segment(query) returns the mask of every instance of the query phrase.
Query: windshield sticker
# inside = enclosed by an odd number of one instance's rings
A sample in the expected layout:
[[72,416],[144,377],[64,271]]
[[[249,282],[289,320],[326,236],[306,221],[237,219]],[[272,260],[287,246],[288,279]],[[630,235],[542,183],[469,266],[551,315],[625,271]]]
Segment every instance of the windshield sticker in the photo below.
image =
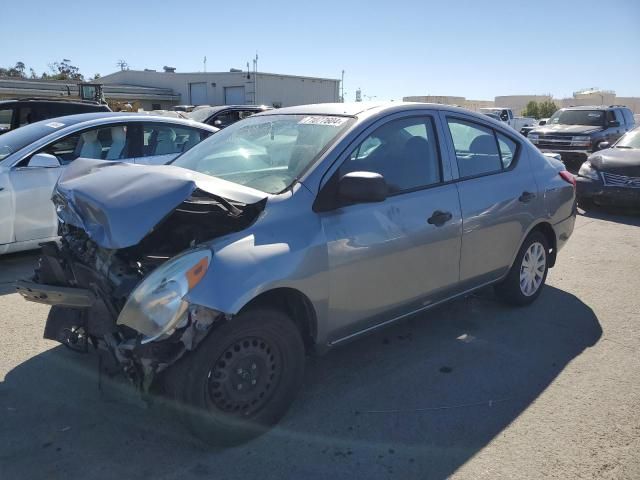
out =
[[344,117],[326,116],[308,116],[299,121],[298,124],[317,125],[324,125],[337,127],[340,126],[349,119]]
[[45,124],[47,126],[51,128],[52,128],[56,129],[61,127],[65,125],[64,124],[59,122],[52,122]]

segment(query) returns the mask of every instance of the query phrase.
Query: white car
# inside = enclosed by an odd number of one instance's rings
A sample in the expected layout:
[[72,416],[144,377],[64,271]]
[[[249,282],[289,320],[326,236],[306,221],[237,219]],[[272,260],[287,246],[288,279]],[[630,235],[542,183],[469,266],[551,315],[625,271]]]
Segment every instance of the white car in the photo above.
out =
[[479,112],[494,118],[496,118],[500,121],[507,124],[519,133],[523,127],[527,127],[537,125],[538,120],[528,117],[518,117],[514,116],[512,109],[499,107],[486,107],[478,109],[481,111]]
[[139,114],[107,113],[90,113],[49,119],[25,126],[0,136],[0,254],[37,248],[40,243],[57,237],[57,219],[51,199],[52,191],[62,171],[78,157],[145,164],[165,164],[219,129],[189,120]]

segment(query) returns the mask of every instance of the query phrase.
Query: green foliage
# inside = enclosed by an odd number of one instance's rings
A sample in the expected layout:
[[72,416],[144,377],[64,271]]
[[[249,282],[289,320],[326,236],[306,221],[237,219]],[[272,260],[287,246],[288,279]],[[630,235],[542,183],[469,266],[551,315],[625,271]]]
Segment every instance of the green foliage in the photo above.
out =
[[84,80],[84,76],[79,72],[79,68],[71,64],[69,59],[63,59],[62,62],[55,62],[48,65],[53,74],[52,76],[48,77],[49,78],[57,80],[75,80],[80,81]]
[[535,118],[537,119],[541,118],[540,115],[538,103],[534,101],[530,101],[522,112],[522,116]]
[[551,100],[546,100],[539,103],[534,101],[530,101],[522,112],[522,116],[535,118],[537,119],[544,118],[548,118],[552,116],[558,109],[555,103]]
[[[64,59],[60,62],[55,62],[48,65],[52,73],[43,72],[39,77],[33,68],[29,68],[29,77],[27,77],[26,70],[26,65],[20,61],[16,62],[15,66],[6,68],[0,66],[0,76],[27,79],[25,78],[37,79],[70,80],[82,81],[84,78],[77,67],[71,64],[71,60]],[[100,78],[97,73],[95,78]]]
[[548,118],[552,116],[558,109],[557,105],[551,100],[547,100],[540,103],[538,107],[540,118]]

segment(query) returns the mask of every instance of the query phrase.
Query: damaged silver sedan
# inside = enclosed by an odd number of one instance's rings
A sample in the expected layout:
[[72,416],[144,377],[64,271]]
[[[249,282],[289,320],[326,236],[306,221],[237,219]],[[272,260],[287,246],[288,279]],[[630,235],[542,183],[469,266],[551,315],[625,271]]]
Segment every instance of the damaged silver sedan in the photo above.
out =
[[188,151],[166,166],[148,166],[77,159],[60,179],[52,197],[59,219],[60,241],[43,244],[41,261],[33,280],[18,282],[17,289],[28,300],[52,305],[44,335],[82,352],[95,347],[110,353],[116,367],[145,393],[157,387],[176,404],[195,433],[211,443],[233,443],[247,439],[276,423],[287,410],[302,382],[305,354],[322,351],[483,286],[493,285],[499,297],[514,305],[527,305],[538,297],[558,252],[572,233],[575,217],[575,180],[558,161],[543,156],[526,139],[485,116],[448,106],[403,103],[372,106],[342,104],[295,107],[264,112],[231,126]]

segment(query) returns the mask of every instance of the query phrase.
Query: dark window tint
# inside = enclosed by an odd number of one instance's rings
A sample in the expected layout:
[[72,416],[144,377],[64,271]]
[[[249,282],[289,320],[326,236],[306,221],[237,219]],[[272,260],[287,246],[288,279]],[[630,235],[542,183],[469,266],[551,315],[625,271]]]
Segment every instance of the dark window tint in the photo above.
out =
[[625,121],[627,128],[631,128],[634,126],[635,122],[632,112],[628,109],[623,109],[622,112],[625,119]]
[[230,111],[228,112],[222,113],[215,116],[209,123],[214,126],[219,128],[223,128],[228,126],[240,120],[240,111]]
[[143,127],[143,157],[162,155],[178,154],[188,150],[200,142],[205,136],[198,130],[192,128],[153,124],[145,124]]
[[491,129],[456,119],[448,119],[448,123],[454,145],[459,171],[461,177],[467,177],[496,172],[502,170],[502,162],[500,154],[498,150],[498,143]]
[[432,120],[428,117],[415,117],[392,121],[379,128],[362,142],[342,165],[339,174],[341,176],[347,173],[357,171],[365,171],[379,173],[384,177],[389,187],[389,192],[393,193],[431,185],[439,182],[441,178],[439,158],[435,133]]
[[35,113],[31,106],[20,106],[18,112],[18,125],[21,127],[28,124],[45,119],[44,115],[39,115],[36,108]]
[[8,130],[11,128],[13,115],[13,109],[2,109],[0,112],[0,133]]

